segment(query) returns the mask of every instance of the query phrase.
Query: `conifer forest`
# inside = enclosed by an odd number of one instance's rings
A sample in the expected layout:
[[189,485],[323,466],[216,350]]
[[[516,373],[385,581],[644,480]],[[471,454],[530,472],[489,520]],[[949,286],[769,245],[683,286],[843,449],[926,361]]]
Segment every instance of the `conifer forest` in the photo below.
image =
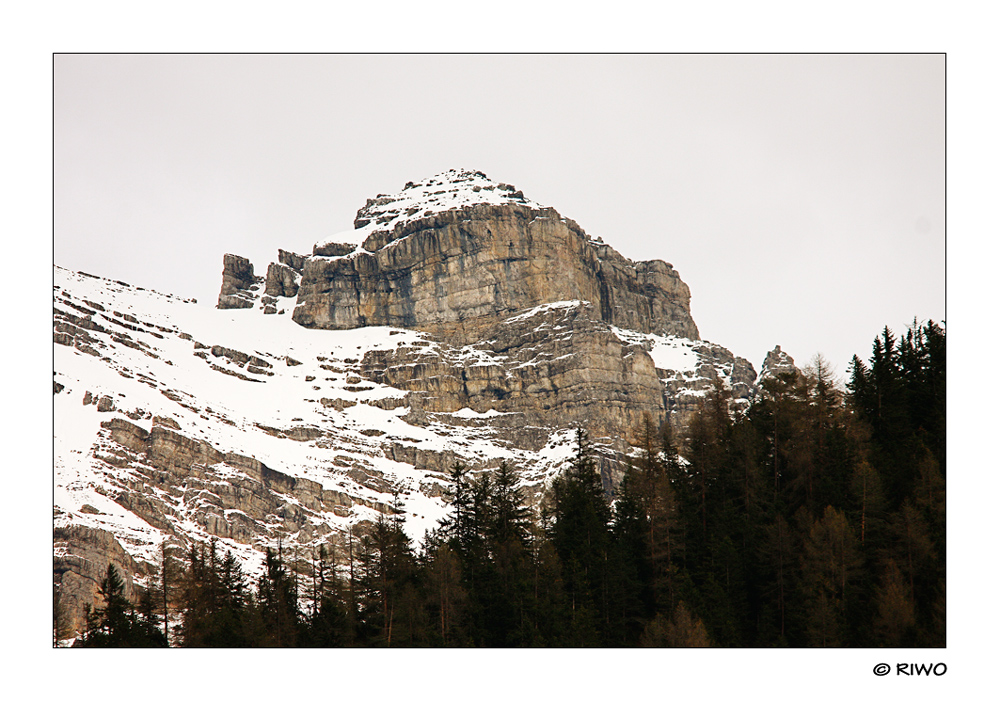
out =
[[634,428],[632,464],[613,496],[605,494],[587,435],[579,430],[573,458],[535,509],[528,507],[511,464],[476,477],[459,463],[450,469],[450,515],[419,544],[410,542],[398,513],[348,535],[345,548],[291,556],[283,546],[267,553],[265,575],[252,581],[233,556],[214,543],[182,553],[164,550],[157,583],[133,603],[124,597],[121,576],[110,565],[100,591],[104,604],[92,610],[77,646],[284,647],[944,647],[946,516],[945,330],[941,324],[915,322],[898,338],[886,327],[874,341],[869,360],[853,357],[846,386],[839,385],[821,356],[802,372],[765,379],[762,392],[744,413],[733,415],[719,383],[685,429],[675,434],[649,420]]

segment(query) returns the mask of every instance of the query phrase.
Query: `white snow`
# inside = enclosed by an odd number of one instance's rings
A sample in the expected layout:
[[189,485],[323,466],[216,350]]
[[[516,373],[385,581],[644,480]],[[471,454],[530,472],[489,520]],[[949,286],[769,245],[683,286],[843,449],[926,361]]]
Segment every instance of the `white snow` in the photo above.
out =
[[508,413],[502,413],[492,408],[481,413],[467,407],[452,413],[453,416],[468,419],[484,419],[503,415]]
[[562,309],[571,309],[582,305],[589,306],[593,304],[588,301],[578,300],[565,300],[540,305],[532,308],[524,312],[506,319],[504,323],[508,324],[524,320],[536,315],[555,310]]
[[[366,380],[346,382],[366,351],[422,344],[432,355],[443,351],[417,331],[375,326],[341,331],[307,330],[294,323],[289,313],[294,300],[278,298],[286,314],[262,315],[259,310],[222,310],[131,286],[55,268],[55,309],[77,317],[87,317],[80,309],[94,309],[88,318],[107,331],[86,330],[99,357],[62,344],[54,344],[55,380],[65,388],[54,396],[54,503],[56,525],[82,524],[111,531],[134,558],[155,563],[162,533],[116,503],[113,498],[130,481],[146,481],[129,463],[113,466],[97,457],[122,451],[100,424],[116,416],[149,431],[156,416],[172,419],[186,436],[207,442],[217,450],[251,456],[277,471],[373,502],[391,502],[391,496],[362,485],[345,475],[344,461],[380,475],[399,492],[407,533],[415,543],[448,512],[447,504],[420,491],[443,480],[440,474],[388,459],[382,449],[389,441],[433,451],[449,451],[472,464],[499,457],[524,466],[536,457],[504,446],[490,426],[461,427],[434,421],[419,427],[401,420],[408,407],[385,410],[367,403],[405,395],[402,391]],[[204,528],[188,516],[197,496],[193,493],[178,501],[175,528],[202,542],[210,539]],[[553,443],[525,480],[536,482],[557,470],[566,448]],[[261,358],[272,366],[258,375],[211,351],[213,345]],[[338,531],[361,519],[376,520],[379,514],[357,503],[345,518],[326,511],[318,516]],[[220,539],[254,573],[262,568],[261,548]],[[318,439],[303,442],[272,435],[260,427],[286,431],[296,427],[312,427],[325,433]],[[463,349],[459,355],[464,364],[497,364],[497,358],[479,349]],[[221,463],[205,467],[210,482],[223,482],[239,475],[234,467]],[[467,408],[453,414],[459,418],[488,420],[503,414],[492,409],[479,413]],[[113,399],[115,411],[98,413],[96,403],[103,395]],[[361,432],[375,427],[385,434],[373,437]],[[136,348],[126,345],[114,334],[124,334]],[[85,393],[90,392],[95,402],[83,405]],[[334,409],[336,400],[354,406]],[[155,495],[163,495],[156,486],[146,486]],[[301,364],[288,366],[286,356]],[[145,331],[126,329],[116,321]],[[237,372],[249,381],[221,371]],[[552,306],[581,304],[575,301]]]
[[628,344],[635,344],[643,346],[652,358],[656,368],[675,371],[683,374],[695,372],[701,360],[696,349],[703,343],[682,337],[657,335],[638,332],[611,326],[612,331],[619,339]]
[[[520,204],[542,210],[541,205],[526,198],[513,198],[515,190],[501,189],[502,184],[492,181],[481,172],[462,169],[453,169],[418,182],[391,196],[384,195],[374,199],[376,203],[367,208],[372,220],[360,228],[337,233],[317,243],[317,247],[332,243],[348,243],[360,246],[374,231],[390,231],[398,225],[448,210],[482,204]],[[352,255],[358,255],[361,250],[356,250]]]

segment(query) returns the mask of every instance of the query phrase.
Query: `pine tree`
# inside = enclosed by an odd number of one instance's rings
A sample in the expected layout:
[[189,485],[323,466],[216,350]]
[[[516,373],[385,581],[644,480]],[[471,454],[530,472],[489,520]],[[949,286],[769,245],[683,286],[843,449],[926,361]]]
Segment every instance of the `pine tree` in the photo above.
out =
[[443,536],[451,541],[453,549],[462,552],[470,545],[473,539],[473,508],[472,495],[467,478],[468,470],[463,464],[455,463],[449,473],[449,485],[445,494],[450,500],[451,513],[441,521],[440,530]]
[[220,559],[217,542],[213,540],[208,547],[192,545],[188,553],[188,567],[182,576],[174,578],[179,584],[180,596],[181,624],[179,628],[179,643],[186,647],[242,647],[254,645],[264,636],[263,627],[258,618],[259,612],[254,610],[245,575],[239,562],[231,551],[227,551],[225,556]]
[[361,537],[358,557],[361,574],[359,580],[362,637],[382,646],[411,645],[409,638],[417,632],[412,625],[419,599],[413,586],[416,564],[409,539],[403,531],[400,521],[380,515],[379,520]]
[[336,554],[332,547],[328,550],[325,544],[321,544],[317,554],[313,557],[313,583],[311,597],[312,606],[308,615],[308,634],[306,638],[308,645],[325,647],[346,646],[353,644],[352,620],[347,599],[348,586],[336,575]]
[[637,469],[630,469],[624,477],[616,493],[612,531],[612,545],[610,557],[610,618],[614,624],[609,631],[610,643],[616,645],[636,645],[648,619],[655,613],[655,597],[653,571],[654,562],[649,543],[649,518],[643,507],[637,485],[641,479]]
[[480,583],[487,595],[485,600],[486,612],[487,645],[505,646],[522,645],[530,638],[528,616],[532,567],[530,561],[530,515],[523,492],[517,485],[517,478],[509,463],[503,461],[495,473],[491,489],[487,496],[487,513],[484,539],[488,561],[485,582]]

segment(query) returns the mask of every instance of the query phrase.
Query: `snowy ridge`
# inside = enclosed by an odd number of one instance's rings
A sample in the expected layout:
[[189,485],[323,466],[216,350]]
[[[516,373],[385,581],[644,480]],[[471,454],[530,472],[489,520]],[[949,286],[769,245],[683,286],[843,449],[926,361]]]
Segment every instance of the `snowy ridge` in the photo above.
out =
[[483,204],[494,205],[518,204],[542,210],[541,205],[527,198],[513,186],[492,181],[483,172],[461,169],[453,169],[415,183],[409,183],[396,195],[381,195],[371,200],[359,211],[354,230],[337,233],[317,243],[316,249],[335,243],[352,244],[359,247],[373,233],[390,231],[397,227],[421,218],[449,210]]

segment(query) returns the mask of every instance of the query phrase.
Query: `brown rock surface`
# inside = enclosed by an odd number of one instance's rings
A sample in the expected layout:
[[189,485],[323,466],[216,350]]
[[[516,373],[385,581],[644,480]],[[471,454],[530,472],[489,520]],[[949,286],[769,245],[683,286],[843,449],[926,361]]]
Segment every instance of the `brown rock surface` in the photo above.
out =
[[255,292],[263,280],[259,277],[254,275],[253,265],[248,259],[232,254],[224,254],[223,281],[217,306],[220,309],[236,309],[253,307],[256,297]]
[[278,251],[278,262],[300,273],[303,269],[304,263],[307,257],[302,255],[280,249]]
[[341,257],[314,256],[306,260],[293,319],[303,326],[328,329],[346,329],[360,326],[387,325],[453,333],[466,329],[468,342],[481,338],[476,329],[481,324],[537,305],[564,300],[592,301],[604,322],[640,331],[699,338],[689,307],[690,291],[670,265],[661,261],[633,263],[606,246],[594,244],[575,223],[562,217],[552,208],[537,209],[519,204],[498,205],[478,204],[403,223],[388,232],[374,231],[364,243],[365,251]]
[[269,264],[266,276],[265,289],[265,295],[276,297],[295,297],[299,288],[298,281],[301,275],[294,269],[280,263],[272,263]]
[[85,628],[84,610],[87,605],[101,606],[102,602],[99,593],[100,583],[106,574],[109,562],[116,567],[125,585],[125,597],[134,601],[133,576],[138,569],[132,558],[109,532],[79,525],[55,528],[53,533],[54,565],[54,585],[58,590],[64,625],[71,636]]

